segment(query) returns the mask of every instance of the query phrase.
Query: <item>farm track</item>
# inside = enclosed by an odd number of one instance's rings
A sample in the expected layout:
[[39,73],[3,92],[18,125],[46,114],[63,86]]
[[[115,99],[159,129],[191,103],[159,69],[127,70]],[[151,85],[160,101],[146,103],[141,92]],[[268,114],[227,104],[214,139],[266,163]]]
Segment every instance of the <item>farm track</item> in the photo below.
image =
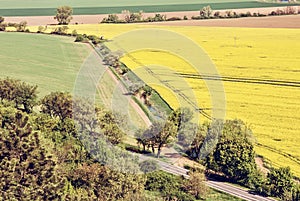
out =
[[218,80],[226,82],[238,82],[250,84],[256,84],[269,85],[287,87],[294,87],[299,88],[300,86],[300,82],[296,81],[280,80],[271,79],[251,78],[233,77],[227,76],[223,76],[203,75],[199,75],[184,73],[176,73],[180,76],[184,78],[198,79],[205,80]]
[[257,143],[256,146],[262,147],[278,154],[283,155],[283,156],[288,158],[296,163],[300,165],[300,159],[296,157],[292,156],[292,155],[285,152],[283,152],[281,151],[266,145],[260,144],[262,143]]

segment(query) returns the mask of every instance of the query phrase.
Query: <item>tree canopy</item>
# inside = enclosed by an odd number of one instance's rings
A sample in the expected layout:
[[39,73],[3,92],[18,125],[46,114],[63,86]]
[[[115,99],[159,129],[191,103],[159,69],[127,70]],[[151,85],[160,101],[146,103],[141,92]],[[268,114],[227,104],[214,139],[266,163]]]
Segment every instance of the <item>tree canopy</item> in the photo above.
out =
[[72,19],[73,19],[72,15],[73,13],[73,9],[69,6],[61,6],[57,8],[56,14],[57,15],[53,18],[57,20],[59,25],[65,25],[69,24]]

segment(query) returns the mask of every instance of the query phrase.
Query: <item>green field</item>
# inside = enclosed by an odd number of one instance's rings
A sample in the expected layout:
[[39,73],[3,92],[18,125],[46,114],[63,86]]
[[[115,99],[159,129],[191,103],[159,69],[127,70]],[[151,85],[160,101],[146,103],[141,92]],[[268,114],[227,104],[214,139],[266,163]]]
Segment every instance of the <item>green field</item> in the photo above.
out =
[[74,8],[74,15],[93,14],[98,14],[119,13],[123,10],[128,10],[135,12],[142,10],[145,12],[160,12],[183,11],[192,11],[199,10],[203,7],[209,5],[214,9],[227,9],[244,8],[267,7],[273,7],[287,5],[280,3],[268,3],[256,1],[242,0],[206,0],[202,1],[192,0],[183,1],[175,0],[161,0],[153,2],[154,1],[144,0],[139,1],[127,0],[123,1],[121,0],[111,1],[105,0],[99,1],[93,0],[81,1],[77,0],[69,1],[71,0],[53,1],[36,1],[32,0],[28,1],[14,0],[0,0],[1,7],[0,10],[0,16],[43,16],[54,15],[56,7],[63,5],[68,5]]
[[[88,45],[81,43],[75,43],[74,38],[49,35],[36,34],[14,33],[6,33],[0,32],[0,43],[4,48],[0,48],[0,57],[1,61],[0,66],[1,78],[9,77],[19,79],[29,83],[38,85],[39,98],[51,92],[56,91],[60,91],[73,92],[77,76],[82,66],[90,68],[94,71],[105,71],[100,69],[101,58],[95,52],[91,53],[92,49]],[[104,73],[99,83],[96,99],[97,103],[112,109],[113,105],[124,105],[129,103],[123,93],[118,89],[117,85],[107,73]],[[131,122],[128,124],[133,131],[135,126],[143,127],[144,123],[132,107],[128,106],[128,108],[124,106],[122,109],[127,111],[118,111],[122,113],[127,112],[123,115],[130,115]],[[80,90],[79,94],[90,94],[90,85],[85,82]],[[119,102],[112,102],[112,99],[116,100]],[[88,75],[88,78],[93,76]]]
[[39,95],[42,96],[52,91],[59,90],[71,92],[79,69],[81,65],[89,54],[90,50],[87,45],[74,43],[72,38],[65,37],[18,33],[0,33],[0,43],[2,48],[0,50],[0,57],[1,61],[0,65],[1,77],[5,77],[7,76],[20,79],[20,80],[39,85]]

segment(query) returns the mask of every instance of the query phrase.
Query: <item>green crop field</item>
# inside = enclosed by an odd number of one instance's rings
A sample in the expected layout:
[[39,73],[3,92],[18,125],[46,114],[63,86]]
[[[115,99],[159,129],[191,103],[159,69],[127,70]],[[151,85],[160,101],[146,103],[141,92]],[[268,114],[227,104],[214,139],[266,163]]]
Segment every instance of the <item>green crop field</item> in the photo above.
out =
[[[1,78],[9,77],[22,80],[29,83],[38,85],[39,98],[51,92],[56,91],[61,91],[72,92],[76,81],[77,76],[82,66],[88,67],[97,68],[101,62],[100,58],[95,52],[91,53],[92,49],[85,44],[74,42],[74,38],[50,35],[15,33],[6,33],[0,32],[0,43],[2,47],[0,50],[0,57],[1,61],[0,66]],[[122,91],[118,90],[117,84],[114,81],[106,72],[101,78],[98,88],[96,99],[97,103],[101,104],[109,108],[113,107],[111,99],[118,100],[118,103],[113,103],[123,105],[128,104],[127,100]],[[133,125],[143,127],[144,123],[134,109],[128,105],[128,114],[131,117],[130,128],[134,128]],[[82,93],[86,92],[89,85],[85,83],[88,86],[83,86],[79,89]]]
[[74,43],[72,38],[34,34],[14,33],[0,33],[0,45],[1,43],[0,55],[1,61],[0,65],[1,77],[5,77],[7,76],[20,79],[22,80],[39,86],[39,94],[42,96],[52,91],[59,90],[72,92],[74,82],[78,71],[85,58],[89,55],[90,50],[87,45]]
[[128,10],[135,12],[142,10],[145,12],[160,12],[183,11],[193,11],[198,10],[203,7],[209,5],[214,9],[226,9],[243,8],[266,7],[273,7],[287,5],[280,3],[269,3],[257,1],[241,0],[206,0],[202,1],[192,0],[183,1],[175,0],[159,0],[154,2],[147,0],[136,1],[130,0],[119,0],[113,1],[105,0],[99,1],[93,0],[81,1],[77,0],[69,1],[71,0],[53,1],[41,1],[31,0],[27,1],[17,0],[0,0],[1,7],[0,10],[0,16],[41,16],[54,15],[56,7],[63,5],[68,5],[74,8],[74,15],[93,14],[98,14],[119,13],[123,10]]

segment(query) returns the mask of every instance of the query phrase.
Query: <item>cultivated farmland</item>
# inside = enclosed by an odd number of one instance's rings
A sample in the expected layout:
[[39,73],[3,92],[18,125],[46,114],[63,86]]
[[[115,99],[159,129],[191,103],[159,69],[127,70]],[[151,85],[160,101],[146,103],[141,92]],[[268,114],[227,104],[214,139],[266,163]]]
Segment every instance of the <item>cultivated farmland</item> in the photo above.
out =
[[0,33],[0,42],[1,46],[0,53],[1,63],[0,65],[1,77],[5,77],[7,76],[23,80],[30,83],[39,85],[39,95],[43,96],[50,92],[57,90],[67,91],[71,92],[78,72],[85,59],[90,54],[90,49],[85,44],[75,44],[72,38],[53,36],[31,34],[15,33]]
[[[205,49],[216,65],[223,80],[226,96],[227,106],[226,110],[227,114],[227,118],[240,118],[245,121],[252,127],[257,144],[256,149],[258,154],[262,155],[271,160],[272,164],[276,166],[284,166],[289,165],[298,176],[300,175],[300,150],[297,142],[299,142],[300,117],[299,66],[300,58],[297,52],[300,47],[300,43],[294,41],[300,41],[299,30],[246,29],[222,28],[224,29],[212,28],[196,28],[190,29],[186,28],[182,29],[178,27],[173,29],[178,32],[190,37]],[[169,67],[174,70],[180,73],[182,78],[187,81],[194,90],[197,97],[199,106],[205,108],[211,108],[209,94],[204,83],[206,77],[197,76],[192,68],[187,65],[184,61],[180,61],[172,55],[162,52],[140,51],[131,54],[130,57],[125,57],[123,60],[129,67],[134,68],[141,63],[145,65],[154,63]],[[173,107],[177,107],[176,99],[172,98],[167,91],[156,87],[157,90],[162,92],[161,94]],[[160,75],[162,80],[173,80],[161,70],[163,69],[151,68],[154,72]],[[150,75],[140,74],[141,77]],[[175,82],[169,84],[177,86]],[[180,90],[184,93],[184,87]],[[135,57],[134,61],[130,58]]]
[[226,9],[248,8],[269,7],[283,6],[285,4],[279,3],[275,3],[262,1],[240,0],[233,1],[229,0],[205,0],[200,3],[196,0],[181,1],[179,0],[160,0],[155,2],[147,0],[135,1],[131,0],[121,1],[123,0],[111,1],[107,0],[101,1],[93,0],[81,1],[77,0],[73,1],[64,0],[60,1],[29,1],[15,0],[17,1],[2,0],[1,3],[0,16],[50,16],[54,14],[57,7],[63,5],[68,5],[74,8],[74,14],[77,15],[98,14],[119,13],[123,10],[129,10],[133,12],[137,12],[141,10],[145,12],[160,12],[183,11],[193,11],[198,10],[203,7],[209,5],[215,10]]
[[[251,126],[257,143],[256,149],[257,153],[270,160],[274,166],[290,166],[296,175],[300,177],[300,149],[298,145],[299,139],[300,120],[299,66],[300,58],[298,52],[300,48],[300,30],[294,29],[260,29],[238,28],[214,28],[192,27],[174,27],[163,28],[183,34],[193,40],[203,48],[212,59],[222,77],[225,88],[227,105],[227,118],[241,118]],[[209,95],[202,77],[194,75],[194,71],[186,63],[171,55],[164,52],[150,51],[139,51],[130,54],[130,57],[124,57],[123,60],[130,68],[134,69],[141,63],[145,65],[153,63],[168,67],[181,73],[182,78],[191,85],[197,94],[199,106],[205,108],[211,108]],[[119,33],[136,29],[148,28],[151,26],[129,25],[85,25],[76,27],[77,32],[102,35],[112,38]],[[153,86],[175,108],[179,105],[167,89]],[[157,74],[161,74],[161,69],[156,69]],[[140,74],[141,78],[148,75]],[[161,79],[167,79],[162,74]],[[70,30],[76,28],[71,25]],[[136,61],[131,61],[133,56]]]

